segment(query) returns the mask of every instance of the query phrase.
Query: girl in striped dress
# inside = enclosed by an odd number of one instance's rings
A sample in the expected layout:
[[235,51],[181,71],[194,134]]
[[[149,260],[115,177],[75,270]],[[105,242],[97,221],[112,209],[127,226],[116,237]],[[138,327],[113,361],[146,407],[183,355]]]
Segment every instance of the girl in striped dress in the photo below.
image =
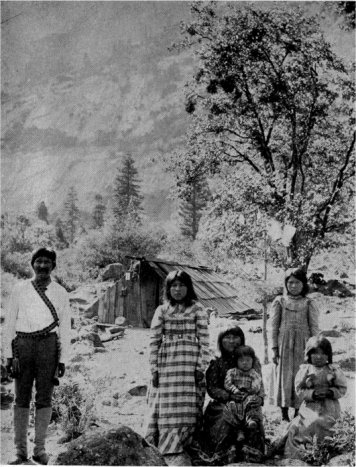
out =
[[148,396],[149,412],[146,435],[146,440],[157,447],[163,455],[183,453],[185,448],[189,445],[193,434],[201,419],[205,393],[204,374],[209,357],[208,314],[197,301],[191,278],[185,271],[173,271],[168,274],[165,284],[165,303],[156,309],[151,325],[150,356],[150,364],[152,376],[152,382]]

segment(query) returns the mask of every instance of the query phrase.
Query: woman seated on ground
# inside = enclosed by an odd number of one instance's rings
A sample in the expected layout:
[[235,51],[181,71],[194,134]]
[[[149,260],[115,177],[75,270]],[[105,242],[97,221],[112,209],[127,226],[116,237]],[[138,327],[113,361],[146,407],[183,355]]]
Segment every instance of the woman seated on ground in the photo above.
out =
[[[255,429],[251,432],[246,428],[244,447],[240,452],[236,452],[238,429],[231,424],[231,418],[228,411],[227,403],[236,399],[234,395],[226,390],[224,386],[227,371],[236,366],[236,359],[235,352],[238,347],[245,344],[245,337],[243,332],[239,326],[221,332],[218,338],[218,346],[219,356],[211,361],[206,374],[207,392],[212,400],[208,404],[204,413],[203,429],[201,435],[200,444],[207,455],[203,457],[202,461],[207,464],[221,464],[234,462],[237,458],[242,457],[251,461],[255,460],[259,461],[264,453],[264,433],[262,423]],[[257,357],[254,362],[254,369],[261,375],[261,365]],[[244,456],[241,455],[243,450]]]

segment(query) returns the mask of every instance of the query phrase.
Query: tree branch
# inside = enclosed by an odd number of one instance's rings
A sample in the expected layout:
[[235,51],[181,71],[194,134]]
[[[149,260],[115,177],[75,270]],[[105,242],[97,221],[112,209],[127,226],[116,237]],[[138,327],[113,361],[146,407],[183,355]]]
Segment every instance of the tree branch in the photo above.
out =
[[322,227],[324,232],[326,231],[329,214],[332,206],[335,203],[337,195],[341,189],[346,178],[348,178],[346,173],[345,177],[345,172],[350,161],[354,149],[356,137],[356,132],[354,131],[352,139],[348,150],[345,156],[345,160],[334,182],[329,198],[319,210],[317,215],[320,216],[325,209],[325,212],[322,221]]
[[244,79],[244,83],[246,96],[248,100],[252,107],[260,132],[259,131],[260,137],[260,144],[262,145],[263,151],[261,151],[261,156],[265,159],[266,163],[270,166],[272,171],[275,171],[275,168],[272,156],[270,150],[266,141],[264,128],[258,112],[257,110],[257,106],[253,98],[249,88],[248,83],[247,77],[243,67],[242,67],[241,71]]
[[[235,151],[239,156],[243,158],[243,160],[247,162],[257,173],[261,174],[261,171],[259,167],[247,156],[239,151],[234,146],[230,144],[225,141],[220,141],[221,144],[229,147]],[[230,157],[234,157],[232,156],[230,155]]]
[[352,224],[356,221],[356,219],[351,219],[353,220],[346,221],[342,223],[336,224],[331,224],[325,228],[325,233],[329,233],[329,232],[341,230],[348,226]]

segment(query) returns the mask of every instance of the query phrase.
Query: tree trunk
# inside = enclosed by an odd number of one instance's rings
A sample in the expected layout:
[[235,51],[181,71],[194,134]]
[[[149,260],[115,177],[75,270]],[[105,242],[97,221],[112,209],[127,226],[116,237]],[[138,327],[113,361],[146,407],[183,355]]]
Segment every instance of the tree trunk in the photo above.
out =
[[293,268],[303,268],[307,274],[308,268],[313,255],[313,251],[311,251],[315,249],[310,249],[301,255],[302,248],[305,249],[305,245],[308,239],[302,235],[297,232],[293,238],[289,248],[290,256],[290,264],[288,264],[288,267]]

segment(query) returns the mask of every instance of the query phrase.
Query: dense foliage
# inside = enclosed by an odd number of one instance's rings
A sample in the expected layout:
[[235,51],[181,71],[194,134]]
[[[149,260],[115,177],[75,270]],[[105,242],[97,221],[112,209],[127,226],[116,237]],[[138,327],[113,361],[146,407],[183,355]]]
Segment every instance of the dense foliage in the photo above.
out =
[[172,158],[170,169],[176,174],[182,197],[196,179],[204,173],[216,178],[215,195],[204,223],[204,232],[201,238],[211,248],[219,248],[227,254],[256,253],[255,246],[264,235],[268,221],[273,220],[296,227],[296,232],[288,250],[289,262],[308,266],[311,257],[321,249],[338,242],[330,234],[347,230],[353,221],[354,130],[353,102],[354,90],[351,69],[336,56],[322,34],[316,17],[307,17],[299,7],[265,8],[254,5],[242,6],[239,2],[227,4],[194,2],[191,7],[193,20],[183,26],[184,39],[178,48],[194,48],[197,58],[197,70],[193,80],[186,87],[186,109],[190,116],[190,124],[185,151]]
[[76,245],[77,259],[83,270],[100,269],[112,263],[119,262],[125,264],[129,263],[125,256],[141,256],[154,257],[164,245],[166,236],[162,230],[142,224],[136,220],[128,219],[124,225],[113,217],[108,219],[103,228],[90,231],[79,240]]
[[40,245],[56,248],[58,255],[57,267],[53,274],[68,290],[72,290],[84,282],[99,279],[101,269],[111,263],[120,262],[127,266],[128,262],[126,256],[156,256],[165,245],[166,235],[161,229],[147,224],[143,226],[139,221],[128,216],[125,223],[117,221],[113,215],[106,217],[104,224],[101,228],[90,229],[84,234],[84,228],[73,244],[69,245],[63,242],[61,231],[61,224],[57,218],[56,225],[48,225],[44,222],[21,215],[17,216],[2,215],[1,262],[3,271],[12,273],[21,278],[30,278],[33,273],[30,263],[32,251]]
[[[303,460],[309,464],[314,465],[326,465],[330,459],[336,456],[347,453],[354,453],[355,443],[355,437],[356,433],[355,428],[355,417],[348,412],[344,412],[336,424],[331,430],[331,435],[327,437],[322,441],[318,441],[315,437],[312,444],[307,446],[305,455]],[[356,465],[354,460],[352,465]]]

